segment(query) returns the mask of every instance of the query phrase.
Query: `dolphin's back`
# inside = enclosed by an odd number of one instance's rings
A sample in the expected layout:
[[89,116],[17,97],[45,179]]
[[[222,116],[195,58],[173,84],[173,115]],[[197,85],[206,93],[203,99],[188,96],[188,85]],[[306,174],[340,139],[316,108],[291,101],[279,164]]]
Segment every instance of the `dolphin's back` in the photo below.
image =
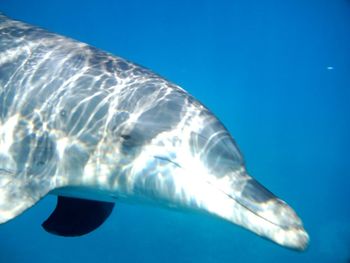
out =
[[[3,111],[0,116],[5,117],[9,110],[16,112],[20,111],[24,115],[31,114],[34,108],[39,108],[42,104],[50,116],[52,109],[57,105],[43,105],[47,99],[52,97],[51,102],[54,100],[53,96],[61,96],[73,91],[78,94],[87,93],[91,88],[96,89],[98,88],[103,89],[100,85],[95,85],[97,81],[107,81],[108,76],[106,76],[102,61],[107,55],[104,53],[98,54],[97,50],[87,45],[46,31],[46,30],[0,16],[0,50],[1,54],[0,61],[1,66],[0,71],[1,77],[0,81],[1,85],[4,89],[2,93]],[[109,76],[109,84],[115,83],[115,77]],[[70,88],[74,86],[74,91]],[[28,101],[31,102],[29,106]]]

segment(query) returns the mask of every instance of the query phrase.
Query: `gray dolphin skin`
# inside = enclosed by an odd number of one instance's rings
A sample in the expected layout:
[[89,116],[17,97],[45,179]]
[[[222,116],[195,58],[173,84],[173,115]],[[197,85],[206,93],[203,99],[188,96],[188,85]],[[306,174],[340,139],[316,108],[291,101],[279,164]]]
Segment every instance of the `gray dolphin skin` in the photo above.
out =
[[302,251],[307,247],[309,239],[301,221],[293,209],[248,175],[243,159],[235,142],[225,127],[207,108],[181,88],[142,67],[88,45],[9,18],[0,13],[0,224],[13,219],[37,203],[48,194],[58,195],[58,202],[55,210],[43,224],[44,229],[53,234],[64,236],[79,236],[92,231],[102,224],[111,212],[116,201],[155,205],[188,211],[201,211],[241,226],[283,246]]

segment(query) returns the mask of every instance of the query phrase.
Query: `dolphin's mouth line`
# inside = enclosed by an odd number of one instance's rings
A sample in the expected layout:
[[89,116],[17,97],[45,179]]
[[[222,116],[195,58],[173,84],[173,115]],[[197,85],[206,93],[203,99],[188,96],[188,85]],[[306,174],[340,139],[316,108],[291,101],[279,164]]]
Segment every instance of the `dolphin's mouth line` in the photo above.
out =
[[231,199],[238,204],[246,209],[252,213],[256,216],[271,224],[284,230],[295,229],[301,229],[301,227],[295,225],[295,226],[288,227],[280,224],[278,224],[260,215],[252,209],[235,198],[231,195],[227,193],[223,190],[214,186],[210,181],[206,181],[207,183],[215,188]]
[[[239,205],[250,212],[256,216],[273,225],[286,231],[288,230],[295,229],[302,229],[302,227],[297,225],[294,225],[288,226],[276,223],[263,216],[245,204],[223,190],[217,187],[212,183],[210,181],[206,180],[205,182],[219,191],[225,195]],[[176,162],[165,156],[154,155],[153,158],[169,162],[173,164],[179,168],[184,169],[181,165]]]
[[163,156],[153,156],[153,158],[165,161],[167,161],[173,164],[179,168],[182,168],[182,166],[180,166],[177,162],[173,161],[167,157]]

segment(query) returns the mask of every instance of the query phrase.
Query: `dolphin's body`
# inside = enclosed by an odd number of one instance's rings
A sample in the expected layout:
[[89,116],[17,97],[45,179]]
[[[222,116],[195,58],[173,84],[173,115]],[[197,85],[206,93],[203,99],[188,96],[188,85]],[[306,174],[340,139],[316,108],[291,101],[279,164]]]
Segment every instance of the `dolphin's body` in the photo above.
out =
[[241,226],[286,247],[302,250],[307,246],[308,238],[301,221],[292,209],[247,174],[242,157],[234,141],[226,129],[212,113],[184,90],[144,68],[90,46],[21,22],[10,19],[0,14],[0,223],[4,223],[16,217],[50,193],[58,195],[58,204],[52,215],[44,222],[43,227],[49,232],[64,236],[75,236],[85,234],[97,228],[108,217],[116,200],[147,202],[175,208],[204,211]]

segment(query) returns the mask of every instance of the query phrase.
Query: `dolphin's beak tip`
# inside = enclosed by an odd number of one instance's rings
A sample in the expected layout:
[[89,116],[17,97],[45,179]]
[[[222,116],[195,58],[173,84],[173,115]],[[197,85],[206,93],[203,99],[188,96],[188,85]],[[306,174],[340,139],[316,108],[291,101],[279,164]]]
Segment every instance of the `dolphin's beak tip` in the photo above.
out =
[[288,248],[294,250],[298,252],[302,252],[306,250],[309,246],[309,243],[310,239],[308,234],[305,229],[301,226],[302,227],[293,228],[286,230],[282,231],[283,239],[275,239],[274,241],[279,244]]
[[298,248],[297,246],[296,250],[302,252],[306,250],[309,246],[310,239],[308,233],[303,229],[302,229],[298,236]]

